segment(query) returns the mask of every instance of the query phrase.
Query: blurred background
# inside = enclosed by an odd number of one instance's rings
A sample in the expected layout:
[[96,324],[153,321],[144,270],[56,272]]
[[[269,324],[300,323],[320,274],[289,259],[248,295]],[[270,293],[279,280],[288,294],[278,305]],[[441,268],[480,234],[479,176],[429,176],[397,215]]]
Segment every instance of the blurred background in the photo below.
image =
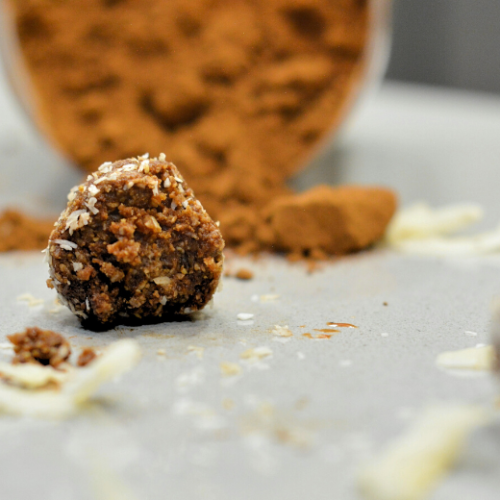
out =
[[392,54],[387,75],[389,79],[491,92],[500,93],[500,0],[394,0],[394,24]]

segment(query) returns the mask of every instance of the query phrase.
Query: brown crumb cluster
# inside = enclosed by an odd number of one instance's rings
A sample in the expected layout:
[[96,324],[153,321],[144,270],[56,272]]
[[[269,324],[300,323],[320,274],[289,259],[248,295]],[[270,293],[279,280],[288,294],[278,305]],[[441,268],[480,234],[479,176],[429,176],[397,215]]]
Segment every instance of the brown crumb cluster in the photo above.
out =
[[53,228],[53,221],[34,218],[14,209],[9,209],[0,213],[0,252],[20,250],[32,250],[43,249]]
[[253,273],[250,269],[244,268],[240,268],[234,275],[237,279],[242,280],[249,280],[253,279],[254,275]]
[[[263,220],[267,204],[289,193],[285,180],[305,166],[312,153],[337,128],[360,89],[372,37],[370,0],[73,0],[13,0],[19,39],[40,105],[39,118],[43,128],[69,157],[90,172],[103,161],[135,156],[149,150],[154,156],[165,150],[179,167],[209,213],[220,222],[226,243],[244,253],[261,250],[288,249],[275,220],[271,227]],[[304,242],[309,235],[301,231]]]
[[15,356],[12,361],[14,364],[21,363],[39,363],[43,365],[49,365],[55,368],[68,359],[71,353],[70,345],[66,339],[58,333],[48,330],[43,330],[38,327],[29,327],[23,332],[6,336],[14,346]]
[[82,367],[86,366],[96,359],[97,355],[93,348],[88,347],[83,349],[83,350],[80,354],[77,360],[77,365],[78,367]]
[[85,324],[110,326],[118,322],[157,320],[175,314],[185,314],[202,309],[210,300],[217,287],[222,271],[224,242],[219,230],[173,164],[166,161],[163,154],[159,159],[150,159],[145,156],[105,163],[82,184],[71,191],[67,208],[61,215],[50,237],[48,251],[50,273],[49,286],[55,287],[61,299]]

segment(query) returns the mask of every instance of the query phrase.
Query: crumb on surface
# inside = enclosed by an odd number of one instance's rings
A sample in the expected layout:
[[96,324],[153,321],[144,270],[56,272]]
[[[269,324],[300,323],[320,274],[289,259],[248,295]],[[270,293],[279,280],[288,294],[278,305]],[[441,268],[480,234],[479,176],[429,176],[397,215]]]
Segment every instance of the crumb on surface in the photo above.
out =
[[250,269],[246,268],[240,268],[234,275],[237,279],[242,280],[249,280],[253,279],[254,275],[254,274]]
[[96,359],[97,355],[94,349],[86,346],[80,354],[77,360],[77,366],[82,367],[86,366],[90,363]]
[[36,326],[26,328],[25,332],[12,334],[7,336],[8,340],[13,344],[15,355],[12,362],[15,364],[20,363],[39,363],[43,365],[49,365],[53,367],[57,367],[68,359],[71,353],[71,349],[70,345],[64,337],[58,333],[48,330],[43,330]]

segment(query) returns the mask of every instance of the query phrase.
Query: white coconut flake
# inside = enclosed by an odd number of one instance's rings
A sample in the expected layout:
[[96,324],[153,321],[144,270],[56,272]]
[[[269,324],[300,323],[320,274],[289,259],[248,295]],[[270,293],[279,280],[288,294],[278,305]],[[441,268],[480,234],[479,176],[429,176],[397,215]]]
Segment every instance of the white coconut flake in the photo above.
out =
[[156,196],[159,194],[159,189],[158,180],[159,179],[155,178],[155,182],[152,189],[153,195]]
[[485,423],[488,417],[484,409],[471,406],[458,406],[454,407],[433,407],[423,413],[406,433],[390,443],[384,451],[363,468],[359,478],[359,486],[366,498],[372,500],[420,500],[425,498],[456,461],[467,437],[475,428]]
[[78,246],[77,244],[71,241],[62,239],[56,239],[52,241],[57,244],[63,249],[69,251],[71,251],[79,247]]
[[177,208],[177,205],[173,200],[171,204],[171,209],[174,210]]
[[458,204],[434,209],[425,203],[421,202],[400,211],[394,217],[389,226],[386,234],[386,238],[389,243],[394,243],[410,239],[418,239],[448,235],[452,234],[464,229],[479,220],[483,217],[484,212],[481,206],[470,203]]
[[155,283],[156,284],[163,287],[167,287],[170,286],[172,280],[170,277],[166,276],[163,276],[159,277],[153,278],[153,280]]
[[241,321],[245,321],[250,320],[254,318],[254,314],[250,313],[238,313],[237,315],[237,319]]
[[128,163],[130,164],[127,164],[122,167],[121,166],[121,170],[126,172],[130,171],[133,171],[137,169],[138,168],[137,164],[132,163]]
[[167,302],[167,300],[168,300],[166,296],[162,296],[161,298],[160,296],[160,304],[164,306]]
[[164,184],[164,188],[169,188],[171,185],[171,181],[169,177],[167,177],[164,181],[163,186]]
[[103,173],[107,173],[111,172],[112,168],[112,162],[104,162],[98,169],[99,172]]
[[443,238],[433,238],[409,240],[400,241],[394,245],[396,249],[402,252],[420,255],[443,256],[465,256],[484,255],[494,253],[500,251],[500,225],[495,230],[467,237]]
[[76,262],[76,261],[72,263],[74,272],[77,272],[83,269],[83,264],[80,262]]
[[240,354],[240,358],[247,361],[252,362],[256,362],[273,355],[273,350],[266,346],[261,346],[259,347],[251,348],[245,351]]
[[12,365],[14,364],[0,362],[0,374],[7,379],[10,384],[20,387],[30,389],[34,389],[45,386],[51,382],[62,383],[68,380],[70,376],[69,370],[72,368],[68,366],[66,371],[57,370],[50,366],[45,366],[38,364],[27,363]]
[[35,298],[32,294],[28,293],[24,293],[26,294],[19,295],[16,299],[18,301],[24,301],[28,303],[28,306],[33,307],[44,303],[44,300]]
[[480,206],[471,204],[454,205],[437,209],[432,209],[425,204],[421,203],[400,212],[395,216],[387,231],[385,240],[390,245],[402,252],[422,255],[445,256],[465,256],[484,255],[500,251],[500,226],[490,231],[468,236],[449,237],[454,233],[465,228],[480,219],[483,215],[483,211]]
[[183,179],[179,178],[181,177],[175,176],[174,175],[174,180],[178,182],[178,183],[182,183],[184,182]]
[[94,181],[95,185],[96,185],[102,182],[110,180],[110,177],[106,176],[104,176],[99,178]]
[[97,359],[85,367],[68,370],[68,379],[64,381],[61,388],[57,390],[35,390],[17,387],[0,382],[0,410],[6,413],[43,418],[51,418],[58,419],[70,417],[79,411],[82,406],[98,389],[102,383],[113,380],[136,365],[140,357],[140,351],[139,344],[134,339],[123,339],[108,346]]
[[158,159],[161,161],[166,161],[166,157],[165,153],[161,152],[163,153],[160,153]]
[[71,202],[75,199],[77,193],[79,188],[79,186],[75,186],[73,187],[72,187],[67,197],[68,201]]
[[493,369],[496,363],[496,353],[495,348],[491,345],[486,345],[478,347],[465,349],[454,351],[450,351],[444,352],[437,356],[436,360],[436,364],[441,367],[449,369],[482,370],[488,371]]
[[149,153],[147,152],[138,158],[142,159],[146,160],[149,159]]
[[182,202],[182,206],[185,210],[188,206],[188,201],[186,200]]
[[100,191],[94,184],[90,184],[88,188],[89,193],[93,196],[97,195]]
[[89,213],[84,209],[80,209],[73,212],[71,212],[67,218],[66,223],[65,229],[70,231],[69,232],[71,236],[74,231],[88,224],[90,217]]
[[95,206],[95,202],[96,204],[97,200],[95,197],[91,197],[85,205],[90,211],[91,213],[95,215],[99,213],[99,211]]
[[285,326],[275,325],[271,333],[280,337],[291,337],[294,335],[293,334],[287,325]]

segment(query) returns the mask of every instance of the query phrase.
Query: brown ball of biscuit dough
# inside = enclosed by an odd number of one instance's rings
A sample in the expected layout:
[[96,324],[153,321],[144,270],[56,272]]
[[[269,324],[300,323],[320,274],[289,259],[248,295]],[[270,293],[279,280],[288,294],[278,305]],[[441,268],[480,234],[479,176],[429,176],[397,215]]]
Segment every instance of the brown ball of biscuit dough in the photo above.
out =
[[174,164],[167,162],[163,154],[157,159],[149,159],[147,155],[103,164],[80,185],[71,190],[67,207],[58,220],[50,236],[47,252],[50,272],[49,287],[55,287],[60,298],[85,325],[111,326],[116,323],[147,322],[200,310],[211,300],[222,274],[224,241],[217,225],[210,217],[180,174]]

